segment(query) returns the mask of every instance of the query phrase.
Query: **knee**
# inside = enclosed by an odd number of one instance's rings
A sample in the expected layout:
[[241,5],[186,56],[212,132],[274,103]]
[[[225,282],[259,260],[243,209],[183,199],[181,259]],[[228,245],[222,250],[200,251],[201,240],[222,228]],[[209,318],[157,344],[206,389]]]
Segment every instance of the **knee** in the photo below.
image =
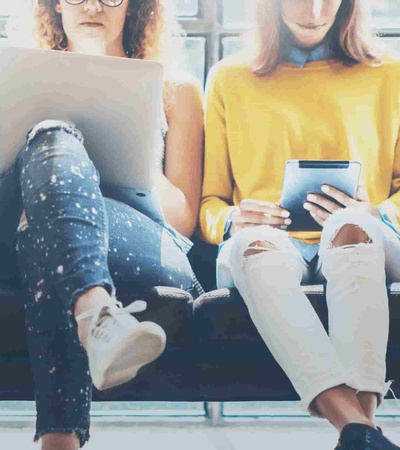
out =
[[335,236],[331,240],[331,248],[354,246],[358,244],[369,244],[374,243],[372,239],[364,229],[360,226],[352,224],[344,224],[337,232]]
[[275,253],[290,249],[290,242],[285,232],[274,228],[265,226],[245,229],[233,237],[233,245],[231,255],[237,261],[247,260],[257,255],[269,253]]
[[59,152],[60,148],[66,151],[72,151],[75,149],[80,151],[86,153],[83,144],[84,140],[81,132],[72,122],[59,120],[44,120],[35,125],[27,135],[26,142],[25,153],[34,154],[34,150],[41,151],[45,151],[47,155],[50,152]]
[[48,133],[55,130],[60,131],[65,131],[71,134],[76,135],[77,138],[83,141],[82,136],[80,132],[72,122],[65,120],[59,120],[47,119],[49,120],[44,120],[35,125],[30,131],[27,136],[27,142],[28,144],[34,139],[38,136],[44,133]]
[[43,160],[57,156],[62,156],[74,154],[87,161],[88,157],[87,153],[83,144],[83,136],[77,127],[70,122],[58,120],[44,120],[35,125],[28,134],[26,140],[26,145],[18,156],[19,164],[26,165],[30,160],[35,159]]
[[330,249],[355,246],[364,244],[377,245],[381,244],[382,240],[381,225],[380,221],[367,212],[346,209],[334,214],[333,214],[324,227],[323,233],[321,241],[321,246]]
[[277,246],[274,243],[267,240],[263,240],[263,241],[258,240],[251,243],[248,246],[244,253],[244,257],[246,257],[272,251],[277,250]]
[[270,227],[256,227],[248,232],[242,231],[237,235],[235,235],[231,251],[229,263],[235,283],[237,284],[244,271],[253,278],[257,280],[262,280],[272,288],[283,284],[288,285],[293,285],[301,282],[302,276],[301,256],[291,242],[286,232]]

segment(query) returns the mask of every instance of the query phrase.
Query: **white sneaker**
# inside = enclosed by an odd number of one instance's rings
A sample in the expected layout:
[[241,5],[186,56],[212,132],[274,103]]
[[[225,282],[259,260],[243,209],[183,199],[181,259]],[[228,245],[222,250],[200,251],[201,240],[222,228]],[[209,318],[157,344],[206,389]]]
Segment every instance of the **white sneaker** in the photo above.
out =
[[93,316],[89,326],[86,348],[89,362],[89,367],[93,383],[98,390],[105,390],[127,382],[135,377],[139,369],[159,357],[164,351],[166,344],[166,334],[160,326],[153,322],[140,322],[130,314],[142,311],[148,306],[145,301],[135,301],[126,308],[105,306],[81,314],[75,319],[78,321]]

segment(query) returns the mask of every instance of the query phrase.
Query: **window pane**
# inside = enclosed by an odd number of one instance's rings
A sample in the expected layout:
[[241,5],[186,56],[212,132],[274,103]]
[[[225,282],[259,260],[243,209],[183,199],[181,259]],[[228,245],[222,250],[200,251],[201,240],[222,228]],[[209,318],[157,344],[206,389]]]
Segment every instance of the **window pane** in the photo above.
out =
[[399,57],[400,55],[400,37],[398,38],[383,38],[384,41],[390,51],[394,51],[395,52],[397,57]]
[[[223,8],[222,14],[224,26],[237,28],[246,26],[251,19],[256,0],[223,0],[222,6]],[[373,0],[373,8],[374,26],[381,27],[400,28],[400,0]]]
[[205,59],[206,39],[203,37],[189,37],[185,39],[185,45],[183,53],[180,60],[181,66],[182,68],[193,75],[200,80],[201,83],[204,84],[205,70]]
[[0,0],[0,17],[10,16],[8,15],[13,14],[14,14],[21,10],[21,8],[24,8],[29,5],[29,0]]
[[400,28],[400,4],[399,0],[374,0],[373,8],[374,26],[382,28]]
[[225,57],[237,52],[240,48],[240,38],[236,37],[224,37],[222,40],[222,53],[223,57]]
[[176,7],[177,13],[180,16],[194,16],[198,15],[199,11],[198,0],[175,0]]
[[224,0],[222,5],[223,9],[222,15],[223,19],[223,25],[226,27],[242,27],[247,26],[252,17],[252,12],[255,4],[255,0]]
[[4,4],[1,4],[0,7],[0,17],[3,16],[8,16],[10,13],[12,9],[12,3],[8,2],[4,2]]

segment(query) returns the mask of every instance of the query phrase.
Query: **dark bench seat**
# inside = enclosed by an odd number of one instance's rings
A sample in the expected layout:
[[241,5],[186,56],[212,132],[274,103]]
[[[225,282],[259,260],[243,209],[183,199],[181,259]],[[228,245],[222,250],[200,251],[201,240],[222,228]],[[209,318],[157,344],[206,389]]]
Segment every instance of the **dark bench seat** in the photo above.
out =
[[[196,328],[196,342],[200,373],[200,389],[204,400],[217,400],[221,401],[236,400],[272,400],[277,401],[298,399],[289,380],[269,352],[251,321],[246,307],[237,290],[220,289],[209,293],[197,299],[194,303],[194,320]],[[398,380],[392,387],[397,396],[400,392],[400,283],[390,285],[390,319],[391,323],[387,357],[387,379]],[[304,286],[304,290],[327,330],[327,310],[323,285]],[[375,325],[370,323],[371,330]]]
[[[218,290],[205,294],[194,301],[189,294],[174,288],[157,288],[141,293],[135,293],[128,286],[118,289],[118,298],[126,304],[137,298],[146,299],[149,308],[136,316],[139,320],[153,320],[165,328],[168,338],[167,350],[158,360],[144,368],[132,382],[108,391],[94,393],[94,400],[165,401],[203,401],[294,400],[298,398],[286,376],[270,354],[250,320],[245,304],[236,290]],[[23,316],[23,304],[18,290],[0,286],[0,400],[33,400],[33,392],[29,361],[26,346]],[[400,396],[400,309],[400,283],[390,286],[390,307],[391,327],[387,358],[389,379],[397,380],[392,389]],[[327,312],[323,285],[304,287],[305,292],[323,322],[327,327]]]

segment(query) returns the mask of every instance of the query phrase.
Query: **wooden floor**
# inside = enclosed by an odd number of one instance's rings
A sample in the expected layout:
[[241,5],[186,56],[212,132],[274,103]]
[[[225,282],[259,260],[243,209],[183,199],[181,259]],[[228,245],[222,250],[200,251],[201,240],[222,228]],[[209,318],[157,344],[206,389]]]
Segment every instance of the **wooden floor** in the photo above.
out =
[[[288,449],[327,450],[333,450],[337,441],[337,432],[323,421],[315,419],[289,419],[255,419],[232,421],[228,421],[219,426],[213,427],[203,421],[180,421],[176,420],[159,423],[152,421],[107,421],[103,420],[94,422],[91,431],[91,441],[83,447],[88,450],[213,450],[284,450]],[[9,423],[0,424],[0,448],[9,449],[40,450],[40,445],[32,443],[33,431],[33,424]],[[377,422],[382,426],[386,435],[396,443],[400,445],[400,419],[382,419]]]

